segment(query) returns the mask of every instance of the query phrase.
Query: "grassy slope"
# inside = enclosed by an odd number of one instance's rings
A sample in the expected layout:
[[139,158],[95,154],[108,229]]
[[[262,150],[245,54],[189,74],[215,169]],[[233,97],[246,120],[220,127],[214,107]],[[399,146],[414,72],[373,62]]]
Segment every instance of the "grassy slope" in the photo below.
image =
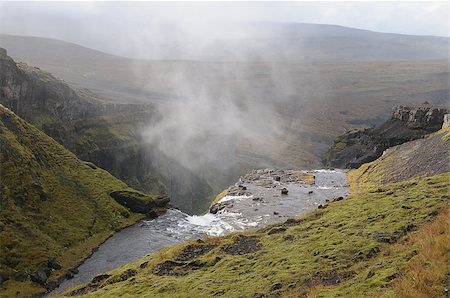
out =
[[408,178],[420,176],[427,176],[433,173],[441,173],[449,171],[449,167],[448,148],[450,148],[450,128],[445,128],[435,133],[428,135],[425,139],[421,139],[399,145],[389,149],[379,158],[376,161],[362,165],[359,169],[352,171],[347,175],[351,186],[351,191],[355,193],[363,191],[382,184],[404,180]]
[[[205,238],[206,244],[214,245],[214,249],[192,260],[181,262],[169,273],[176,275],[159,275],[154,272],[166,260],[175,260],[189,244],[196,246],[206,245],[193,242],[166,249],[111,272],[111,277],[99,282],[92,282],[79,292],[89,297],[210,297],[214,296],[231,297],[298,296],[321,297],[353,296],[358,297],[425,297],[440,296],[445,285],[446,259],[446,249],[449,239],[447,225],[450,172],[385,184],[379,182],[368,185],[362,185],[346,200],[330,202],[325,208],[311,213],[288,225],[267,228],[252,232],[235,234],[220,238]],[[257,237],[259,250],[240,255],[230,255],[224,251],[225,246],[239,241],[240,235]],[[371,172],[365,172],[366,177],[369,181]],[[273,233],[273,228],[286,228],[278,229],[278,233]],[[446,140],[441,130],[440,139]]]
[[142,215],[130,213],[127,209],[114,201],[109,195],[110,191],[131,190],[127,185],[100,168],[93,169],[86,163],[78,159],[71,153],[55,141],[8,110],[0,106],[1,177],[2,191],[1,195],[0,246],[0,272],[10,278],[1,288],[0,296],[13,296],[17,293],[21,296],[43,292],[44,288],[30,281],[21,282],[14,280],[14,274],[21,272],[28,274],[36,271],[37,267],[45,264],[49,258],[54,257],[63,266],[62,270],[54,271],[50,280],[55,280],[65,274],[67,270],[76,266],[90,254],[92,250],[113,233],[117,229],[136,222]]

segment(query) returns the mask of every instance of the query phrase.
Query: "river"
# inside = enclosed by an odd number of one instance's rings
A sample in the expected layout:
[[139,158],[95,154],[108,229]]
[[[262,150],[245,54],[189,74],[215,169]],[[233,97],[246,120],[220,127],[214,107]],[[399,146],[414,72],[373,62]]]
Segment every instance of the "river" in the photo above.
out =
[[[138,259],[161,248],[208,235],[220,236],[233,231],[253,229],[301,215],[313,210],[327,201],[340,196],[345,197],[348,193],[345,171],[337,170],[317,170],[307,172],[315,176],[315,184],[296,183],[275,181],[273,173],[260,172],[254,180],[241,179],[237,184],[246,189],[245,195],[226,196],[220,201],[227,206],[215,214],[208,213],[204,215],[189,215],[174,209],[153,220],[145,220],[131,227],[124,229],[117,233],[100,246],[96,252],[82,264],[78,268],[79,272],[74,278],[63,281],[59,287],[46,296],[51,296],[64,290],[88,281],[97,275]],[[280,189],[285,188],[289,191],[286,195],[280,195]],[[286,177],[295,172],[283,172]],[[262,184],[261,181],[270,181],[270,185]]]

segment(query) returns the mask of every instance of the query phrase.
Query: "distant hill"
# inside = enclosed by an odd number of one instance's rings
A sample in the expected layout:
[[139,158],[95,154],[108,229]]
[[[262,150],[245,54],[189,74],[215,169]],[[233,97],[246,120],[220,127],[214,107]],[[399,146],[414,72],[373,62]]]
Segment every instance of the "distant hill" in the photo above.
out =
[[[199,37],[190,35],[182,30],[173,32],[172,28],[159,27],[154,33],[152,28],[147,28],[155,37],[153,41],[142,40],[142,45],[148,49],[136,53],[136,57],[159,60],[227,61],[253,62],[262,61],[288,61],[292,62],[307,61],[360,61],[434,59],[446,59],[450,48],[447,37],[419,36],[376,32],[335,25],[319,24],[257,22],[252,23],[218,24],[217,31],[226,30],[227,34],[220,34],[220,32],[211,32],[210,36]],[[20,54],[26,54],[28,44],[33,43],[36,53],[42,60],[44,54],[50,57],[55,54],[54,59],[63,58],[62,53],[66,54],[69,59],[87,58],[91,59],[100,58],[99,62],[104,62],[112,57],[96,51],[84,49],[85,53],[80,57],[81,46],[73,52],[74,45],[69,46],[52,39],[37,39],[33,37],[22,37],[4,35],[0,36],[0,45]],[[129,52],[134,53],[132,48]]]
[[[379,33],[335,26],[296,24],[256,24],[254,39],[267,40],[275,32],[282,39],[271,44],[270,48],[276,48],[288,39],[293,40],[293,47],[301,44],[295,40],[303,40],[305,48],[317,46],[314,40],[320,40],[318,53],[322,58],[312,55],[303,60],[290,56],[288,60],[248,62],[246,58],[238,62],[211,61],[206,55],[205,61],[155,60],[138,60],[119,57],[61,41],[42,38],[0,35],[0,46],[4,46],[13,58],[41,68],[64,80],[73,88],[87,88],[99,97],[112,102],[153,104],[168,120],[160,125],[179,123],[158,136],[170,143],[167,148],[180,148],[176,143],[180,136],[188,136],[194,131],[200,132],[189,139],[191,148],[202,149],[188,153],[192,156],[205,157],[210,152],[218,153],[217,144],[230,144],[229,135],[221,135],[220,128],[230,127],[230,123],[240,123],[234,134],[241,138],[232,138],[237,144],[223,149],[221,156],[229,157],[227,162],[213,164],[212,168],[235,162],[245,169],[270,167],[295,168],[313,168],[321,165],[321,157],[335,137],[349,129],[365,127],[381,123],[389,117],[393,106],[425,102],[448,104],[450,91],[448,83],[450,78],[448,57],[440,54],[412,55],[407,53],[416,51],[426,53],[447,52],[447,38],[413,36]],[[356,50],[355,56],[376,51],[365,58],[346,60],[341,56]],[[215,135],[219,139],[212,144],[198,143],[206,136]],[[179,152],[164,152],[173,159],[186,164]],[[197,174],[205,180],[213,171],[204,171]],[[199,122],[194,130],[188,122],[191,118]],[[220,43],[203,54],[215,53],[216,47],[227,44]],[[330,44],[334,40],[339,40],[341,50]],[[241,134],[247,132],[255,137],[251,140]],[[297,37],[314,35],[313,40]],[[218,111],[224,107],[230,108],[225,113]],[[380,43],[366,43],[367,38]],[[396,50],[389,48],[395,46],[402,50]]]

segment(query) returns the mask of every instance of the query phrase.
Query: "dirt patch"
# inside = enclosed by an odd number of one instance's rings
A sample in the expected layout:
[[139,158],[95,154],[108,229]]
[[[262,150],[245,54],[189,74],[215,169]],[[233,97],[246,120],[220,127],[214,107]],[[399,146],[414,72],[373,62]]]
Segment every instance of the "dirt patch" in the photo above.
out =
[[235,255],[241,255],[255,252],[261,249],[261,244],[260,246],[259,239],[255,236],[243,236],[241,235],[233,244],[225,245],[222,247],[222,251],[226,253],[226,254]]
[[111,277],[111,275],[107,274],[105,274],[99,275],[93,278],[89,284],[79,289],[77,289],[69,293],[69,296],[75,296],[87,294],[87,293],[96,291],[106,286],[107,285],[119,282],[122,282],[136,275],[137,271],[133,269],[128,269],[122,273],[118,276],[113,277],[112,279],[107,281],[108,282],[104,283],[101,282],[105,281]]
[[182,262],[170,260],[165,261],[155,266],[151,273],[161,276],[178,276],[185,275],[189,271],[196,270],[202,267],[207,266],[213,266],[221,260],[219,256],[214,261],[208,264],[207,262],[199,260],[195,260],[188,262]]
[[137,271],[133,269],[129,269],[125,271],[120,275],[114,278],[110,281],[108,281],[108,284],[110,284],[124,281],[130,278],[131,277],[135,276],[137,273]]
[[186,246],[183,250],[175,259],[175,261],[189,261],[194,259],[207,253],[213,249],[217,245],[206,244],[200,245],[193,244]]
[[276,234],[278,233],[282,233],[286,231],[286,228],[284,227],[274,227],[276,228],[272,228],[268,233],[268,235]]
[[176,268],[184,265],[184,263],[172,261],[173,260],[168,260],[156,265],[152,271],[152,273],[161,276],[175,276],[180,275],[180,273],[175,271]]
[[290,218],[288,219],[282,224],[284,227],[288,227],[293,226],[300,225],[306,221],[298,219]]
[[352,271],[346,272],[337,272],[333,271],[331,272],[317,272],[313,277],[309,279],[304,282],[304,285],[308,287],[314,287],[318,285],[328,286],[340,284],[342,282],[355,275],[356,273]]
[[69,296],[75,296],[87,294],[87,293],[95,291],[105,286],[104,285],[100,283],[112,276],[107,274],[103,274],[97,276],[93,278],[89,284],[79,289],[77,289],[69,293]]

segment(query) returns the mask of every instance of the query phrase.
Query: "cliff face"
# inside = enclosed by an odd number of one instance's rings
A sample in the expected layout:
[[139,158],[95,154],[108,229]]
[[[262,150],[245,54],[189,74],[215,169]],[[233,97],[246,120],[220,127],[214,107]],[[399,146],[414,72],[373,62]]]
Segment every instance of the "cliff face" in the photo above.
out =
[[380,157],[387,148],[420,138],[429,133],[439,130],[443,125],[445,114],[449,113],[449,109],[445,107],[429,105],[422,105],[410,107],[402,106],[394,107],[392,115],[390,119],[381,125],[367,129],[350,131],[343,135],[339,136],[329,148],[324,157],[324,164],[329,167],[344,168],[357,168],[364,163],[370,162]]
[[0,48],[0,103],[53,138],[80,158],[94,163],[136,189],[150,193],[171,195],[173,203],[185,212],[194,213],[207,209],[209,205],[209,198],[213,196],[213,191],[206,181],[167,156],[150,144],[146,144],[140,137],[141,128],[149,126],[152,121],[157,121],[159,115],[151,105],[133,104],[118,104],[107,102],[88,90],[74,90],[68,84],[41,70],[13,60],[7,54],[6,50]]
[[0,67],[1,71],[0,82],[0,101],[7,107],[19,114],[31,117],[37,117],[38,113],[46,112],[49,117],[53,117],[65,121],[88,115],[93,111],[97,110],[95,104],[81,97],[64,82],[55,78],[48,73],[42,71],[38,68],[31,67],[23,63],[16,63],[6,54],[6,50],[2,49],[0,56]]
[[442,126],[444,120],[444,116],[449,110],[448,108],[440,107],[435,107],[427,105],[412,107],[404,106],[398,106],[393,109],[393,113],[391,119],[394,120],[396,119],[404,122],[407,127],[413,129],[421,129],[431,131],[435,131],[439,130]]
[[88,117],[108,114],[120,112],[134,112],[142,110],[152,110],[152,107],[148,105],[128,104],[118,104],[106,102],[88,90],[74,90],[67,83],[36,67],[33,67],[21,62],[16,62],[8,56],[5,49],[0,48],[0,101],[5,107],[9,108],[22,117],[42,120],[44,114],[47,118],[47,121],[51,120],[68,121]]

